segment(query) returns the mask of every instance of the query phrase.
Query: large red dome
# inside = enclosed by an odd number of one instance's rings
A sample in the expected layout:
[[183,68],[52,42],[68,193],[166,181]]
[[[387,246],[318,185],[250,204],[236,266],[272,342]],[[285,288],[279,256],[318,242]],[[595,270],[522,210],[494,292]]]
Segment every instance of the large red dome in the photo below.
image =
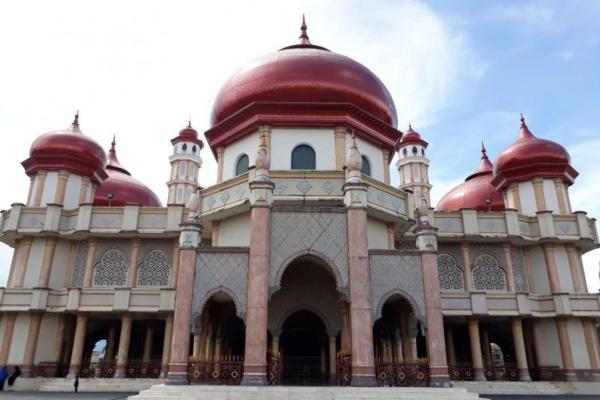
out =
[[306,33],[306,27],[304,23],[300,44],[289,46],[260,58],[235,73],[223,86],[217,96],[212,113],[212,126],[218,124],[250,104],[257,102],[314,103],[349,103],[394,127],[397,125],[396,111],[391,95],[376,75],[363,65],[345,56],[332,52],[325,48],[311,44]]
[[493,167],[487,156],[485,149],[482,144],[482,158],[479,168],[473,173],[466,178],[464,182],[455,187],[442,197],[436,207],[436,211],[458,211],[462,209],[474,209],[480,211],[495,211],[504,210],[505,206],[503,197],[494,187],[491,183]]
[[108,157],[108,163],[106,167],[108,177],[96,190],[94,196],[93,204],[97,206],[122,206],[130,204],[152,207],[162,207],[161,203],[155,193],[142,183],[135,179],[131,175],[119,162],[116,153],[115,144],[114,139]]
[[563,178],[567,184],[572,184],[578,173],[570,164],[570,157],[566,149],[559,144],[552,141],[535,137],[529,130],[522,115],[520,133],[516,141],[506,149],[500,153],[495,162],[493,184],[500,190],[510,183],[528,180],[535,177],[558,178]]
[[22,162],[26,172],[30,176],[41,170],[65,170],[75,174],[90,177],[94,182],[99,183],[107,177],[104,168],[106,161],[106,154],[100,145],[92,139],[81,132],[79,125],[79,116],[77,113],[73,122],[67,129],[48,132],[38,137],[31,145],[29,158]]

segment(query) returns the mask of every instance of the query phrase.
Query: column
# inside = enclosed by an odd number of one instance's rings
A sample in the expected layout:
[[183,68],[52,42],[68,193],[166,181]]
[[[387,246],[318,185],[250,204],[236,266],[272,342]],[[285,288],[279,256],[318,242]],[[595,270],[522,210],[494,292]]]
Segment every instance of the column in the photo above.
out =
[[574,287],[576,293],[588,293],[587,286],[581,263],[581,258],[580,254],[578,250],[573,244],[568,244],[564,247],[566,247],[572,279]]
[[600,369],[600,349],[598,346],[598,333],[595,328],[593,320],[589,319],[582,319],[581,322],[583,326],[586,345],[590,363],[591,369],[596,371],[593,373],[595,380],[599,380],[600,378],[598,370]]
[[217,183],[219,183],[223,181],[223,177],[224,159],[224,147],[220,146],[216,148],[217,156],[217,161],[218,165],[217,176]]
[[515,292],[515,286],[513,270],[512,259],[511,248],[510,243],[503,243],[502,247],[506,265],[506,275],[507,287],[509,292]]
[[131,337],[131,333],[133,318],[131,314],[127,313],[122,316],[121,327],[117,357],[115,372],[114,378],[122,378],[126,377],[127,366],[130,341]]
[[272,338],[271,349],[271,353],[274,354],[279,354],[280,352],[280,337],[282,330],[280,329],[273,329],[271,330],[270,330]]
[[88,288],[92,286],[94,262],[96,254],[97,240],[91,237],[88,241],[88,252],[87,254],[85,270],[83,286],[84,288]]
[[58,325],[54,342],[54,349],[53,354],[52,361],[60,365],[62,358],[64,345],[65,333],[65,325],[66,327],[65,315],[59,313],[58,318]]
[[340,301],[341,315],[342,319],[341,340],[340,339],[341,345],[341,352],[347,352],[351,350],[351,332],[349,312],[349,308],[348,304],[344,301]]
[[213,221],[212,223],[212,227],[211,244],[213,247],[218,246],[219,231],[220,225],[220,221]]
[[55,195],[54,203],[62,205],[64,204],[64,198],[65,198],[67,182],[70,174],[68,171],[62,170],[58,172],[58,180]]
[[200,356],[201,348],[201,335],[203,335],[199,332],[195,332],[197,333],[193,333],[192,355],[195,359],[196,358]]
[[22,371],[23,377],[31,377],[33,371],[35,355],[36,352],[39,333],[42,316],[42,313],[36,313],[38,312],[30,314],[30,321],[26,345],[24,354],[23,359]]
[[533,181],[534,193],[537,210],[538,211],[542,211],[547,209],[544,193],[543,188],[543,179],[541,178],[534,178]]
[[91,181],[89,177],[82,177],[81,180],[80,194],[79,195],[78,204],[80,205],[90,201],[87,196],[88,195],[88,191],[91,185]]
[[465,291],[468,292],[473,290],[473,281],[471,261],[470,255],[469,246],[468,242],[464,241],[461,244],[461,250],[463,258],[464,268]]
[[402,338],[401,331],[399,327],[396,327],[395,332],[395,360],[393,360],[397,363],[402,363],[404,362]]
[[54,256],[57,243],[58,239],[54,237],[50,237],[45,239],[45,245],[42,262],[41,269],[38,282],[38,286],[42,288],[48,288],[51,272],[52,264]]
[[25,237],[27,238],[22,239],[19,249],[21,253],[17,263],[16,262],[15,271],[12,284],[10,285],[13,287],[22,287],[24,280],[28,262],[31,250],[33,239],[29,237]]
[[179,261],[179,245],[178,240],[174,240],[173,242],[172,251],[172,272],[170,280],[171,280],[170,285],[171,287],[176,288],[177,286],[177,281]]
[[336,170],[341,171],[345,165],[346,141],[347,129],[343,126],[334,126],[335,144],[335,152]]
[[515,350],[519,381],[532,381],[529,373],[523,333],[522,320],[518,318],[512,319],[512,327],[513,339]]
[[77,319],[75,333],[71,355],[68,377],[73,378],[79,374],[82,358],[88,317],[86,313],[81,313],[77,315]]
[[558,333],[559,343],[564,372],[565,378],[568,381],[572,381],[576,380],[576,377],[572,352],[570,344],[570,339],[568,330],[567,319],[563,318],[556,318],[556,324]]
[[204,360],[208,361],[212,361],[213,347],[213,333],[212,326],[209,326],[206,336],[205,342],[204,353]]
[[9,273],[7,280],[6,287],[11,287],[12,285],[13,280],[13,276],[15,273],[16,266],[17,264],[17,260],[19,253],[20,249],[21,239],[14,239],[14,244]]
[[3,319],[6,320],[4,329],[3,338],[0,350],[0,365],[5,365],[7,364],[12,342],[12,340],[17,313],[10,313],[6,312],[8,313],[3,313]]
[[456,353],[454,345],[453,334],[453,330],[447,327],[446,327],[445,331],[446,335],[446,346],[447,350],[448,366],[452,366],[456,365]]
[[472,365],[474,377],[474,380],[479,381],[486,381],[483,364],[481,349],[481,345],[479,331],[479,324],[478,320],[470,318],[468,322],[469,337],[470,341],[470,345],[472,360]]
[[418,358],[417,343],[417,332],[413,332],[415,333],[411,335],[409,335],[410,339],[410,344],[411,360],[412,362],[416,362]]
[[558,200],[559,210],[560,214],[566,214],[571,212],[567,210],[565,199],[564,188],[563,184],[562,179],[558,178],[553,179]]
[[336,373],[337,365],[336,359],[337,361],[336,341],[337,331],[327,331],[329,340],[328,342],[329,360],[329,384],[334,386],[337,381]]
[[179,258],[177,276],[177,295],[175,301],[175,307],[173,325],[173,336],[171,342],[170,358],[167,384],[188,384],[187,372],[191,323],[191,312],[197,249],[200,243],[202,226],[198,219],[192,215],[182,224],[182,231],[180,235],[179,250]]
[[130,263],[128,271],[128,286],[132,288],[137,286],[138,266],[138,262],[140,249],[141,245],[141,241],[138,237],[132,240],[130,256]]
[[167,375],[167,371],[170,358],[170,353],[172,336],[173,328],[173,316],[168,316],[165,321],[165,325],[163,346],[161,368],[161,372],[160,376],[164,379]]
[[151,361],[154,336],[154,325],[153,321],[149,321],[147,327],[144,345],[143,360],[144,363],[148,363]]
[[534,346],[536,358],[536,363],[538,367],[545,366],[544,351],[543,346],[543,342],[542,340],[543,336],[539,319],[534,319],[532,324],[533,330],[533,336]]
[[223,341],[221,333],[219,331],[216,336],[215,341],[214,352],[213,359],[216,363],[221,361],[222,351],[222,345]]
[[41,202],[42,194],[44,189],[46,177],[47,175],[47,171],[41,171],[37,173],[38,181],[38,182],[33,200],[33,204],[30,205],[34,207],[39,207],[41,206]]
[[112,360],[114,357],[114,353],[116,342],[116,328],[112,322],[111,325],[109,329],[108,337],[105,354],[105,360]]
[[387,230],[388,244],[388,249],[392,250],[395,249],[395,227],[394,223],[387,223],[386,226]]
[[[389,166],[390,160],[390,151],[384,148],[383,153],[383,163],[384,179],[384,183],[388,185],[390,185],[390,164]],[[425,175],[423,175],[424,180],[425,179]]]
[[271,203],[274,184],[269,181],[251,181],[250,188],[252,195],[249,260],[248,279],[248,293],[247,304],[245,350],[243,385],[267,385],[267,316],[268,294],[269,256],[270,247]]
[[558,275],[555,257],[553,244],[542,244],[542,246],[545,262],[547,269],[549,280],[550,289],[552,293],[560,293],[560,283]]
[[512,208],[517,209],[520,213],[522,209],[521,207],[520,196],[518,188],[518,185],[513,183],[509,185],[508,190],[509,195],[512,200],[513,205]]

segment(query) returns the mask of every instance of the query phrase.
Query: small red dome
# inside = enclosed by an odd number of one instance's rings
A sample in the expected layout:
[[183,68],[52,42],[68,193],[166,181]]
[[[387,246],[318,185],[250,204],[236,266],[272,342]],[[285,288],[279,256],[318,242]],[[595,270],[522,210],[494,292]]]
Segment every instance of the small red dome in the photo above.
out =
[[389,125],[395,127],[397,123],[396,110],[390,93],[376,75],[363,65],[345,56],[330,51],[323,47],[311,44],[306,33],[306,26],[303,20],[301,40],[299,44],[286,47],[274,53],[263,56],[237,72],[226,82],[217,95],[213,108],[211,120],[213,127],[250,104],[257,102],[305,103],[349,103],[370,114]]
[[[131,175],[119,162],[116,154],[115,141],[113,140],[108,157],[108,162],[106,169],[108,177],[95,191],[93,204],[97,206],[122,206],[130,204],[137,204],[150,207],[162,207],[161,202],[152,190],[131,176]],[[109,195],[112,195],[111,200]]]
[[480,211],[497,211],[504,210],[505,206],[503,197],[494,187],[491,183],[493,172],[493,167],[487,156],[485,148],[482,143],[482,153],[481,162],[479,168],[466,178],[464,182],[455,187],[442,197],[436,207],[436,211],[458,211],[461,209],[474,209]]
[[78,175],[90,177],[96,183],[101,183],[107,176],[104,170],[106,162],[106,154],[99,144],[81,132],[78,120],[80,115],[76,114],[72,125],[66,129],[46,133],[38,137],[31,145],[29,158],[22,162],[27,175],[31,176],[41,170],[65,170]]
[[427,148],[428,144],[425,140],[422,139],[419,133],[413,130],[411,124],[409,124],[409,129],[402,136],[398,142],[397,147],[398,148],[405,145],[417,144]]
[[199,146],[200,149],[202,149],[204,145],[202,140],[198,139],[198,134],[196,130],[191,126],[191,119],[187,126],[181,130],[180,129],[179,135],[172,139],[171,142],[173,145],[180,142],[191,142]]
[[516,141],[506,149],[500,153],[495,162],[493,184],[500,191],[510,183],[528,180],[536,177],[563,178],[567,184],[572,184],[578,173],[570,164],[570,157],[566,149],[559,144],[552,141],[535,137],[529,130],[522,115],[520,133]]

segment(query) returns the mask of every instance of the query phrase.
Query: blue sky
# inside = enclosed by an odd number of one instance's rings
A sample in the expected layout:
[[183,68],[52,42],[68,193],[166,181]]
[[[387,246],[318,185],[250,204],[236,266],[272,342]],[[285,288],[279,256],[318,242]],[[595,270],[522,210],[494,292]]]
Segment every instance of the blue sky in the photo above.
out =
[[[19,163],[26,158],[30,143],[43,132],[68,126],[75,109],[80,108],[82,130],[107,146],[116,132],[120,161],[139,179],[151,187],[165,202],[170,140],[191,116],[197,130],[206,131],[214,97],[221,84],[239,67],[262,55],[294,42],[298,36],[301,14],[306,13],[311,41],[356,59],[374,71],[388,87],[397,105],[401,130],[410,122],[430,144],[431,176],[436,200],[478,166],[480,141],[484,140],[492,159],[517,137],[520,111],[524,113],[534,134],[559,142],[569,149],[574,167],[582,173],[571,190],[573,207],[600,216],[597,156],[600,152],[600,73],[600,1],[418,1],[414,0],[378,1],[224,1],[216,2],[180,1],[109,1],[98,2],[25,0],[0,4],[0,137],[9,139],[0,150],[0,167],[7,190],[0,191],[0,208],[8,208],[11,203],[26,200],[28,181]],[[200,180],[203,187],[215,183],[216,162],[205,148]],[[591,290],[599,290],[598,269],[600,250],[584,257]],[[6,280],[11,256],[10,249],[0,244],[0,285]],[[397,183],[397,171],[392,172],[392,179]]]

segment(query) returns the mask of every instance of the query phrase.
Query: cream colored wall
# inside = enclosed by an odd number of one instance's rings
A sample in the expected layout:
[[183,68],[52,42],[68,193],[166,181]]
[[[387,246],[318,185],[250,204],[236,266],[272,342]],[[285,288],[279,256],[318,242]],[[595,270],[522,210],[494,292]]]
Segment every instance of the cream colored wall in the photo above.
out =
[[49,203],[54,203],[58,180],[58,171],[49,171],[46,176],[43,189],[40,206],[44,207]]
[[223,220],[220,222],[217,246],[241,246],[245,247],[250,245],[250,213],[246,213]]
[[[249,165],[253,166],[255,161],[257,149],[259,145],[258,132],[254,132],[245,136],[237,141],[229,145],[224,149],[223,174],[223,179],[226,180],[235,176],[235,165],[241,154],[246,154],[249,158]],[[273,154],[271,158],[275,158]]]
[[535,195],[532,182],[530,180],[525,182],[520,182],[518,185],[519,195],[521,206],[521,213],[528,215],[535,215],[537,208],[535,199]]
[[586,369],[591,368],[582,324],[579,319],[567,319],[567,325],[571,349],[573,358],[574,366],[577,369]]
[[65,281],[65,277],[68,266],[70,250],[70,241],[60,240],[57,244],[54,255],[49,283],[49,288],[63,288]]
[[8,364],[22,364],[28,333],[30,318],[29,314],[23,313],[19,313],[16,319],[15,324],[8,360]]
[[549,179],[543,179],[543,189],[546,206],[546,209],[554,212],[555,213],[560,213],[560,209],[559,207],[557,194],[555,185],[553,181]]
[[548,275],[544,257],[543,251],[540,246],[534,246],[529,249],[529,257],[531,265],[532,275],[535,293],[550,293],[550,288]]
[[[384,181],[383,153],[382,149],[362,139],[357,137],[356,139],[358,148],[361,154],[365,156],[369,160],[371,169],[371,177],[382,182]],[[346,150],[351,146],[352,142],[352,138],[351,134],[346,134]]]
[[58,326],[58,314],[50,313],[45,313],[42,318],[34,362],[35,364],[46,361],[53,361],[52,359],[54,350],[54,346],[57,334]]
[[67,182],[64,201],[63,208],[67,210],[77,208],[79,204],[79,197],[81,189],[81,176],[72,174],[70,174]]
[[554,320],[550,319],[540,319],[540,326],[542,334],[541,337],[541,347],[543,350],[543,356],[544,364],[550,366],[554,365],[563,366],[560,351],[560,347],[556,325]]
[[[335,136],[333,128],[273,128],[271,134],[271,170],[291,170],[291,155],[292,151],[297,145],[304,144],[310,145],[314,149],[316,156],[316,170],[335,170]],[[258,147],[258,141],[254,141],[254,147]],[[251,164],[253,164],[253,158],[251,158]]]
[[368,245],[369,249],[389,249],[387,227],[385,223],[378,220],[372,218],[368,218],[367,223]]
[[558,275],[560,284],[560,288],[562,292],[567,292],[571,293],[574,292],[574,287],[572,279],[568,257],[565,247],[562,245],[554,245],[554,251]]
[[31,248],[26,271],[23,284],[23,287],[30,288],[37,287],[39,279],[41,269],[41,265],[45,246],[45,239],[41,238],[37,238],[33,240]]
[[32,205],[38,191],[39,189],[40,191],[40,180],[39,175],[36,175],[33,181],[32,185],[33,187],[31,191],[31,196],[29,199],[28,205]]

